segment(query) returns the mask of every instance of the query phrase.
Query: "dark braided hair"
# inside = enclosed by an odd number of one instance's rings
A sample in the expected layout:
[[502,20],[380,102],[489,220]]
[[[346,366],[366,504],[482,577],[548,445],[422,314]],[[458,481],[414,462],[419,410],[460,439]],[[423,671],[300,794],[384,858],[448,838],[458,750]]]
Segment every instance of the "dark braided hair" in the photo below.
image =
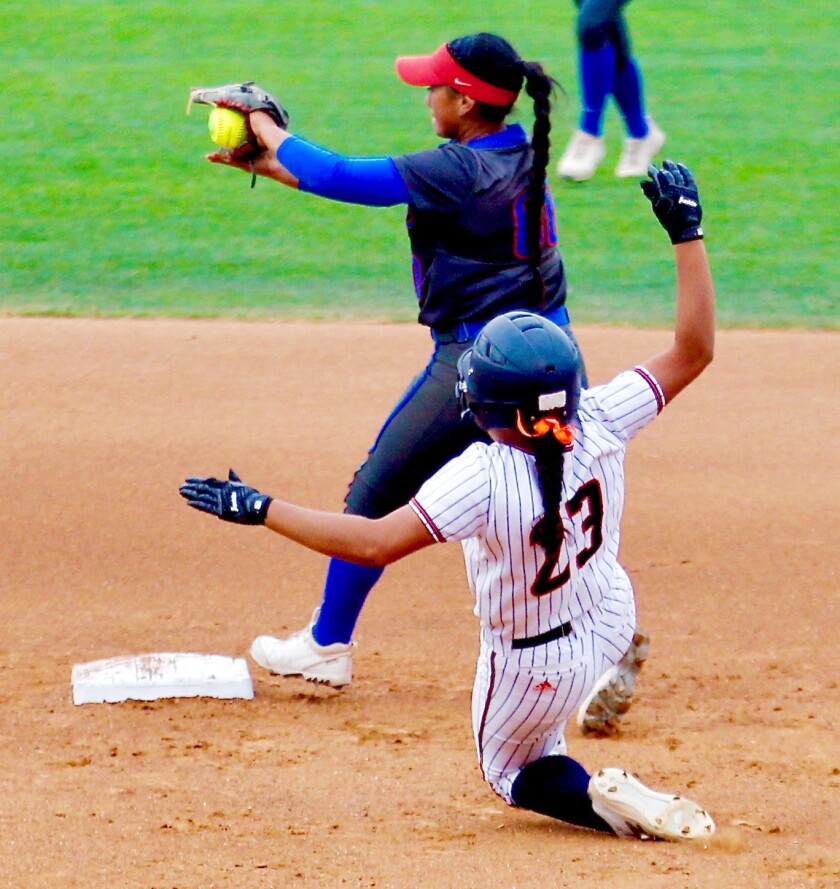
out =
[[534,452],[539,487],[544,501],[544,513],[534,526],[530,536],[530,544],[544,548],[549,562],[556,563],[564,539],[564,527],[560,509],[563,501],[563,475],[565,446],[555,439],[552,434],[530,439]]
[[[520,60],[518,66],[525,83],[525,91],[533,99],[534,121],[531,142],[533,162],[529,178],[529,192],[525,207],[526,239],[529,260],[534,270],[535,304],[540,305],[545,301],[545,285],[541,275],[543,213],[545,202],[545,190],[547,171],[549,161],[552,99],[558,82],[545,73],[540,63]],[[487,120],[499,123],[511,113],[513,106],[496,106],[478,102],[479,113]]]
[[[496,86],[518,93],[524,84],[526,92],[533,99],[534,121],[531,142],[533,162],[529,178],[528,196],[525,207],[526,239],[529,260],[534,270],[534,302],[538,307],[545,302],[545,285],[541,274],[543,212],[545,204],[545,188],[550,146],[550,122],[551,102],[555,89],[559,84],[545,72],[541,63],[524,61],[509,42],[497,35],[482,32],[451,41],[447,46],[453,57],[469,71]],[[503,121],[513,109],[513,104],[504,106],[478,102],[477,107],[484,120],[496,123]]]
[[534,123],[532,137],[533,162],[529,182],[529,194],[525,209],[526,227],[526,241],[530,261],[534,269],[537,301],[540,305],[545,300],[545,285],[541,273],[543,212],[545,201],[546,174],[549,160],[551,121],[550,123],[551,101],[554,91],[555,81],[545,73],[541,65],[536,62],[522,62],[526,92],[534,101]]

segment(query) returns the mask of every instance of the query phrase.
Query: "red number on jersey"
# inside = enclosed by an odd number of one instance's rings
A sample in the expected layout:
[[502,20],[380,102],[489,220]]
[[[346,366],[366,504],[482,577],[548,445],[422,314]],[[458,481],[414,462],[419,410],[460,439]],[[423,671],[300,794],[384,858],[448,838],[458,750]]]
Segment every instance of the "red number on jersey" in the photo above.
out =
[[[525,217],[526,207],[529,201],[527,188],[515,198],[513,205],[513,231],[514,235],[513,250],[514,256],[519,259],[528,259],[530,255],[527,243]],[[545,192],[545,202],[542,210],[541,227],[541,245],[543,249],[556,246],[558,242],[555,207],[550,191],[546,185]]]

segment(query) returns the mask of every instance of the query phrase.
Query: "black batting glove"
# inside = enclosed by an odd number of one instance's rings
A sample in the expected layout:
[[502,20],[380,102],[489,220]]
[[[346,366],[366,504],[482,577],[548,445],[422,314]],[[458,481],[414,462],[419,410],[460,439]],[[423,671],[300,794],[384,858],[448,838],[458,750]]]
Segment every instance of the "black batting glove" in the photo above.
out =
[[649,181],[640,182],[641,189],[650,201],[657,218],[670,237],[673,245],[703,238],[703,230],[701,225],[702,211],[697,187],[690,171],[684,165],[665,160],[661,169],[653,165],[648,166]]
[[180,487],[179,492],[187,501],[189,506],[213,515],[224,521],[248,525],[263,525],[272,498],[244,484],[234,471],[230,468],[228,480],[191,477]]

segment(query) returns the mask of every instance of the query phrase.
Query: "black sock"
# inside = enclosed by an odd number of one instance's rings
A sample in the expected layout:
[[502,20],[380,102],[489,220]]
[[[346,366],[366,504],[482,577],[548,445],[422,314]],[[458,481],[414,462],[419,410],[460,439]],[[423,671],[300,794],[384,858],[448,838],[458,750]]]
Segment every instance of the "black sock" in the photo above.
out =
[[552,755],[533,761],[525,766],[514,781],[511,793],[515,805],[573,824],[613,834],[612,828],[594,812],[587,791],[590,776],[576,760],[563,755]]

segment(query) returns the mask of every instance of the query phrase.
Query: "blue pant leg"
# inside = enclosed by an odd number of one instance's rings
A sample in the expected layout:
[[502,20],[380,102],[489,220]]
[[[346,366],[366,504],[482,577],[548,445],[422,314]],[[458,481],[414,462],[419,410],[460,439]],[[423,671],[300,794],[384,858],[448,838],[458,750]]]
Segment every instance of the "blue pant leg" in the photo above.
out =
[[[346,499],[346,512],[377,519],[406,504],[427,478],[474,441],[487,439],[486,434],[471,422],[461,419],[456,400],[457,359],[470,342],[439,346],[425,369],[412,383],[386,421],[366,459],[355,474]],[[328,568],[321,608],[312,633],[320,644],[349,641],[369,592],[381,576],[382,569],[365,567],[333,559]]]
[[579,9],[576,26],[579,51],[578,57],[582,110],[579,125],[583,131],[597,136],[601,135],[603,116],[608,98],[618,92],[625,96],[629,94],[628,79],[624,77],[621,90],[618,83],[631,61],[630,39],[621,9],[627,0],[576,0]]

